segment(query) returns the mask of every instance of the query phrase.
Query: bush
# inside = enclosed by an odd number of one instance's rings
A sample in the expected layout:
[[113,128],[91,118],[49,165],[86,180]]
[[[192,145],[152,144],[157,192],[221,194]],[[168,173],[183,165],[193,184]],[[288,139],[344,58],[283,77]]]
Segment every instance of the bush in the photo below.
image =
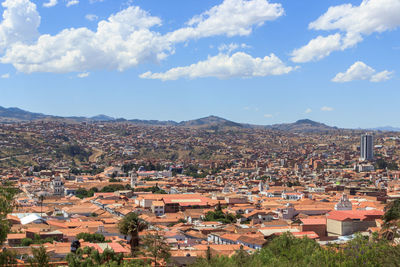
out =
[[223,213],[222,210],[218,210],[214,211],[209,211],[205,216],[204,221],[217,221],[228,224],[236,221],[236,219],[235,215],[228,213]]
[[21,246],[29,246],[34,243],[32,239],[30,238],[25,238],[21,240]]
[[289,233],[285,233],[272,239],[265,247],[251,255],[248,254],[242,249],[236,252],[234,256],[230,257],[220,256],[209,258],[200,258],[193,266],[205,267],[210,266],[234,266],[240,267],[245,266],[289,266],[293,267],[308,266],[314,267],[329,266],[399,266],[400,258],[400,246],[394,246],[390,243],[384,240],[374,239],[370,240],[360,235],[351,241],[344,245],[339,247],[330,246],[322,247],[315,241],[308,238],[297,238]]
[[96,243],[100,243],[105,242],[105,237],[101,234],[97,233],[93,234],[87,233],[80,233],[77,235],[77,239],[82,239],[86,242]]

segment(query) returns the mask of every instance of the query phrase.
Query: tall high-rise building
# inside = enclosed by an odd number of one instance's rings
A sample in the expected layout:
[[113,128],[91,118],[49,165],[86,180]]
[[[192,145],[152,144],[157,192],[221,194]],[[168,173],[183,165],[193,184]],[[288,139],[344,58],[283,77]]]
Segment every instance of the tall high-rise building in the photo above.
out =
[[362,136],[361,134],[360,151],[360,159],[363,160],[373,160],[373,136],[369,134],[363,134]]

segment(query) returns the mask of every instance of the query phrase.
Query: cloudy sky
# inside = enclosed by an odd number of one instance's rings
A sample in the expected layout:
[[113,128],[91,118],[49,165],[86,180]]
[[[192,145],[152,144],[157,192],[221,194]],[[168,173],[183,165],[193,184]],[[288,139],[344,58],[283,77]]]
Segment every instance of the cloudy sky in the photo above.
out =
[[101,113],[116,117],[166,120],[170,119],[179,121],[207,116],[212,114],[239,122],[266,124],[289,122],[306,118],[342,127],[400,126],[400,79],[400,0],[329,1],[313,0],[302,1],[284,0],[184,0],[7,0],[1,2],[0,41],[0,105],[6,107],[14,106],[31,111],[64,116],[78,115],[93,116]]

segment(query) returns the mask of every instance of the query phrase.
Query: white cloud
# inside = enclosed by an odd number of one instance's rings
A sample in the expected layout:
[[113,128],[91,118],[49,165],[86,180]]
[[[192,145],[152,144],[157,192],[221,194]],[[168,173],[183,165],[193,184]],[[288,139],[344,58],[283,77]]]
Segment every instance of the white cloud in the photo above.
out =
[[324,106],[321,108],[321,111],[327,112],[335,110],[331,107],[325,106]]
[[38,30],[37,30],[40,24],[41,19],[36,9],[36,5],[28,0],[7,0],[2,3],[4,9],[3,16],[3,20],[0,24],[0,53],[9,46],[18,42],[22,42],[29,43],[36,39],[39,35]]
[[307,108],[304,113],[307,114],[311,113],[312,111],[312,109],[311,108]]
[[80,73],[76,76],[79,78],[85,78],[89,76],[91,74],[88,72],[82,72],[84,73]]
[[339,40],[335,40],[334,44],[330,45],[325,44],[324,49],[320,49],[316,44],[329,37],[324,37],[320,36],[312,40],[306,45],[299,49],[296,49],[292,54],[292,60],[295,62],[305,62],[316,59],[318,60],[328,56],[332,51],[344,50],[353,46],[362,41],[364,37],[374,33],[379,33],[395,29],[400,26],[400,0],[363,0],[359,6],[354,6],[350,4],[346,4],[330,7],[327,12],[320,17],[315,21],[309,24],[309,29],[329,31],[335,30],[339,32],[331,36],[339,35]]
[[147,72],[140,75],[141,78],[167,80],[176,80],[183,77],[191,78],[212,77],[216,77],[221,79],[225,79],[235,77],[240,77],[244,78],[286,74],[294,70],[294,67],[286,66],[279,58],[272,54],[263,58],[255,58],[243,52],[237,52],[233,55],[219,54],[216,56],[210,57],[206,60],[187,66],[173,68],[164,73],[155,73]]
[[307,62],[313,60],[319,60],[329,55],[332,51],[340,49],[340,34],[333,34],[335,35],[330,35],[326,37],[319,36],[316,38],[310,41],[307,45],[293,51],[292,54],[292,61],[298,63]]
[[372,76],[370,79],[371,82],[379,82],[388,80],[392,78],[394,73],[393,71],[389,71],[385,70],[385,71],[380,72]]
[[231,43],[229,44],[221,44],[218,48],[218,49],[221,53],[222,52],[228,51],[226,52],[230,53],[235,50],[239,48],[239,45],[235,43]]
[[[67,28],[54,35],[47,34],[39,35],[37,30],[40,24],[40,17],[36,9],[36,5],[28,0],[7,0],[2,4],[5,8],[3,15],[4,20],[0,25],[0,53],[4,53],[0,59],[2,64],[12,64],[17,70],[25,73],[40,72],[53,72],[57,73],[74,72],[82,72],[100,69],[116,69],[121,71],[140,64],[152,62],[157,63],[175,52],[174,45],[178,42],[186,41],[192,38],[199,38],[218,35],[232,36],[237,35],[247,35],[251,33],[254,26],[260,25],[267,21],[276,19],[284,13],[282,6],[278,4],[272,4],[265,0],[226,0],[202,14],[191,19],[186,27],[163,35],[153,30],[153,27],[161,25],[161,19],[150,14],[138,7],[130,6],[111,16],[106,20],[99,21],[96,30],[91,30],[85,27],[77,28]],[[252,70],[255,75],[247,75],[248,70],[244,70],[246,76],[262,75],[262,71]],[[65,0],[68,6],[79,3],[79,0]],[[87,19],[95,19],[95,16],[86,16]],[[246,59],[245,64],[250,63]]]
[[232,43],[228,44],[221,44],[218,48],[219,51],[221,52],[225,52],[225,51],[229,54],[234,51],[238,49],[239,48],[247,48],[251,47],[244,43],[240,44],[235,43]]
[[264,117],[267,118],[271,118],[274,116],[271,114],[264,114]]
[[79,0],[67,0],[66,6],[68,7],[79,4]]
[[48,7],[46,8],[52,7],[56,5],[57,5],[58,1],[59,0],[50,0],[47,2],[43,3],[43,7]]
[[253,25],[261,25],[268,21],[273,21],[284,14],[284,10],[280,4],[270,3],[266,0],[224,0],[222,4],[213,7],[209,10],[200,15],[194,17],[187,23],[189,27],[179,29],[173,32],[168,34],[168,39],[173,42],[182,42],[191,39],[207,37],[219,35],[225,35],[229,37],[236,36],[245,36],[251,34]]
[[98,20],[98,16],[94,14],[89,14],[85,15],[85,18],[90,21],[94,21]]
[[3,73],[0,77],[4,79],[6,79],[10,78],[10,74],[8,73],[4,74]]
[[89,0],[89,3],[92,4],[100,2],[104,2],[104,0]]
[[2,58],[0,62],[13,64],[15,68],[19,71],[27,73],[36,72],[54,72],[58,73],[73,72],[78,72],[97,69],[117,69],[121,71],[144,62],[157,62],[166,57],[166,53],[172,51],[171,47],[160,34],[150,31],[150,27],[161,24],[161,20],[157,17],[153,17],[138,7],[132,6],[98,23],[97,31],[92,31],[86,28],[66,29],[57,34],[52,36],[47,34],[40,36],[36,43],[32,45],[21,43],[17,43],[10,47]]
[[394,72],[387,71],[387,70],[377,73],[376,74],[376,70],[371,67],[360,61],[358,61],[348,68],[346,72],[339,73],[331,80],[334,82],[348,82],[356,80],[368,80],[372,82],[377,82],[384,81],[390,79],[393,73]]

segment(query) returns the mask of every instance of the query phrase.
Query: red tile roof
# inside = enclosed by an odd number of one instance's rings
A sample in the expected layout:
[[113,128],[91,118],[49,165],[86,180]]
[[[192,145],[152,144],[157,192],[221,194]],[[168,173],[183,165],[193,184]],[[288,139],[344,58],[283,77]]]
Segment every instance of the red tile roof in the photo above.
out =
[[305,219],[301,219],[301,222],[305,225],[326,225],[326,218],[303,218]]
[[352,220],[356,219],[361,220],[374,220],[379,218],[383,216],[384,212],[376,210],[358,210],[340,211],[336,211],[336,210],[330,212],[326,218],[339,221]]

